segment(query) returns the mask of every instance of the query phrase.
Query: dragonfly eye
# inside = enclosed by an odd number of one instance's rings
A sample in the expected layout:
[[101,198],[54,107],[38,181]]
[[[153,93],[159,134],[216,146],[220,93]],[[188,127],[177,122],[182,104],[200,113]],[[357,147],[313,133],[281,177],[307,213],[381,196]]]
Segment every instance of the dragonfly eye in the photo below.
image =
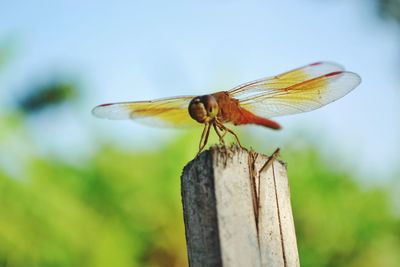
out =
[[192,118],[200,123],[205,123],[210,121],[216,117],[219,111],[218,103],[217,102],[215,98],[211,95],[205,95],[203,96],[194,98],[190,103],[188,109],[189,113]]
[[190,103],[189,104],[188,110],[191,117],[195,120],[200,123],[203,123],[207,121],[207,116],[208,118],[207,111],[207,110],[200,98],[201,97],[197,97],[193,99],[192,99]]
[[215,98],[211,95],[206,95],[201,98],[203,98],[202,101],[207,110],[207,114],[210,119],[212,119],[216,117],[218,113],[219,109],[218,103]]

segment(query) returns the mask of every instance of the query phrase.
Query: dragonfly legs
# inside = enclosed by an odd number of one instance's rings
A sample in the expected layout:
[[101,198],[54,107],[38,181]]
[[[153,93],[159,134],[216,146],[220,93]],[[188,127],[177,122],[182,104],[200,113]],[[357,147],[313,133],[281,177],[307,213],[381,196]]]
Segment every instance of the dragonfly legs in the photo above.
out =
[[243,148],[236,134],[230,129],[225,126],[220,122],[216,120],[211,123],[206,123],[203,130],[200,141],[199,146],[199,150],[197,154],[197,156],[202,152],[206,145],[207,143],[211,127],[212,125],[219,138],[220,144],[221,142],[224,146],[225,145],[224,138],[225,136],[228,132],[232,134],[235,138],[238,144],[241,148]]
[[[231,133],[235,138],[238,144],[241,148],[243,148],[240,142],[238,137],[233,131],[222,124],[221,122],[217,121],[215,123],[217,128],[224,132],[222,136],[220,134],[216,129],[216,131],[220,138],[220,140],[223,139],[227,132]],[[222,143],[224,143],[223,141]]]
[[[227,131],[222,130],[224,129],[219,128],[217,124],[215,123],[213,123],[213,127],[219,138],[220,144],[221,142],[224,146],[225,144],[224,139],[223,139],[226,134]],[[220,130],[224,132],[222,133],[220,133]]]
[[206,145],[207,144],[210,131],[211,127],[211,124],[207,123],[206,123],[202,133],[199,145],[199,150],[197,154],[197,156],[199,155]]

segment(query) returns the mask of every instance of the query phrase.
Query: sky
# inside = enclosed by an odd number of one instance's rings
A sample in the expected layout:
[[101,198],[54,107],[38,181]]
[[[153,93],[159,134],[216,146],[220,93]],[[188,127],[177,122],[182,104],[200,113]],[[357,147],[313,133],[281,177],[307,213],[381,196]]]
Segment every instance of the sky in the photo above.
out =
[[31,122],[31,135],[43,151],[56,149],[66,154],[84,150],[91,151],[97,146],[91,135],[100,133],[111,142],[134,149],[156,148],[181,132],[177,131],[151,128],[129,122],[104,121],[91,117],[90,110],[98,103],[143,100],[179,95],[197,95],[228,89],[242,83],[283,72],[316,61],[327,60],[339,63],[362,77],[362,84],[348,95],[336,102],[313,112],[278,118],[284,129],[279,132],[252,126],[243,128],[240,132],[254,138],[285,147],[305,134],[311,142],[317,142],[322,148],[328,160],[330,156],[339,157],[346,164],[369,176],[392,170],[399,160],[400,112],[399,102],[400,66],[398,25],[378,18],[374,6],[363,1],[313,1],[309,0],[261,1],[117,1],[112,4],[101,1],[45,1],[10,1],[0,4],[0,39],[14,44],[13,57],[0,74],[0,105],[4,108],[31,83],[59,73],[80,77],[84,90],[84,101],[72,111],[67,108],[60,114],[48,114],[41,120]]

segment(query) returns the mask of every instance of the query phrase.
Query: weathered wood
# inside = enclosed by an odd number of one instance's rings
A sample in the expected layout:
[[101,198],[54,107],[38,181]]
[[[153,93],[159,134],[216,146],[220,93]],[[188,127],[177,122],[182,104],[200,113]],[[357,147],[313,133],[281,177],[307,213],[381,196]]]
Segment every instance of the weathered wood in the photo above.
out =
[[281,266],[287,267],[299,266],[299,262],[290,199],[290,194],[285,164],[273,159],[263,168],[269,157],[235,147],[230,148],[222,147],[213,147],[202,153],[185,167],[181,179],[181,186],[188,254],[190,266],[266,266],[270,267]]

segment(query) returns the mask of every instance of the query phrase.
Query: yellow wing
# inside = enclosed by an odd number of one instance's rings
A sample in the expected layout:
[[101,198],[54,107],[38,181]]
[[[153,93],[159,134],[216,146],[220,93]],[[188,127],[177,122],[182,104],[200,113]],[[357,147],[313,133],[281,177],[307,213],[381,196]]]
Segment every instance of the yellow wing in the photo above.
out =
[[96,117],[117,120],[131,119],[144,124],[163,127],[193,127],[199,124],[191,118],[188,112],[188,107],[189,103],[195,96],[182,96],[178,97],[165,98],[149,101],[128,102],[105,104],[100,105],[94,108],[92,112]]
[[341,66],[334,63],[326,62],[317,62],[276,76],[262,79],[247,83],[234,88],[228,92],[233,97],[239,99],[240,103],[242,107],[251,111],[260,116],[267,117],[267,118],[304,112],[316,109],[334,101],[342,97],[351,91],[361,82],[361,78],[357,74],[350,72],[346,72]]

